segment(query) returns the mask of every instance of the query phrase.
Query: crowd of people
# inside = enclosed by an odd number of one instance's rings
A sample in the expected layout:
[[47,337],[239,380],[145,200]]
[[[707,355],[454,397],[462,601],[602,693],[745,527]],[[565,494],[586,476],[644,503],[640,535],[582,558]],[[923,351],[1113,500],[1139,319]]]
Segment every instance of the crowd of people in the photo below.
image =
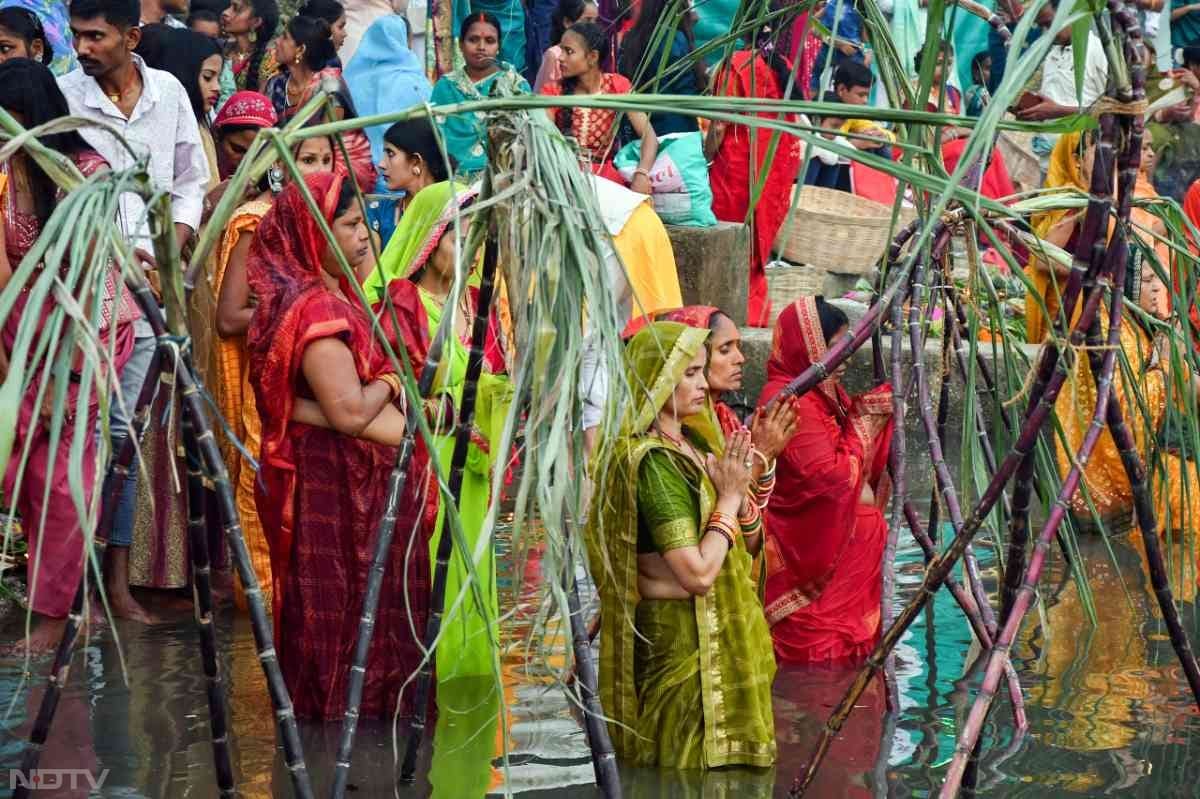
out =
[[[852,398],[835,372],[798,400],[783,391],[849,329],[846,313],[821,297],[802,297],[772,312],[765,271],[798,182],[858,192],[871,179],[834,151],[815,148],[807,168],[799,139],[671,112],[644,114],[566,105],[546,110],[550,122],[575,144],[600,201],[603,222],[628,279],[617,300],[626,318],[626,360],[633,401],[615,429],[599,429],[601,401],[588,391],[580,422],[594,446],[595,487],[586,534],[591,572],[599,592],[600,690],[619,756],[636,763],[682,768],[772,764],[776,750],[770,697],[776,664],[860,663],[878,640],[893,404],[887,384]],[[454,294],[456,263],[467,262],[465,221],[491,146],[484,113],[458,111],[329,137],[314,133],[292,148],[295,172],[278,163],[240,197],[188,301],[195,363],[229,430],[221,446],[254,571],[273,614],[279,659],[298,717],[340,719],[375,534],[410,407],[424,415],[435,434],[432,450],[418,444],[398,511],[360,707],[362,717],[389,716],[421,658],[438,542],[449,533],[434,462],[448,469],[464,392],[477,287]],[[186,258],[259,132],[291,121],[321,87],[334,87],[329,113],[335,119],[529,93],[565,98],[634,91],[775,99],[821,97],[846,109],[812,120],[829,140],[898,158],[888,126],[854,117],[877,93],[861,17],[853,2],[829,4],[819,13],[826,39],[802,18],[778,46],[738,48],[709,69],[704,60],[661,74],[699,46],[691,17],[664,43],[655,34],[671,3],[641,0],[618,25],[605,24],[590,0],[559,0],[545,37],[529,35],[504,0],[453,3],[438,11],[421,54],[405,15],[382,15],[368,26],[343,64],[348,15],[337,0],[310,0],[284,21],[274,0],[232,0],[224,8],[174,6],[159,0],[70,0],[69,26],[78,68],[54,77],[55,45],[36,12],[0,7],[0,107],[28,128],[68,114],[102,124],[41,137],[88,175],[146,158],[151,182],[170,196],[176,242]],[[470,560],[454,549],[445,596],[477,581],[445,621],[436,657],[437,680],[494,673],[499,621],[494,550],[484,542],[493,475],[504,471],[498,433],[511,401],[512,352],[504,318],[489,314],[483,374],[471,392],[476,409],[457,510]],[[186,498],[166,475],[178,467],[172,391],[160,389],[104,542],[104,587],[114,615],[150,624],[160,619],[159,595],[132,589],[177,589],[189,585]],[[649,199],[661,135],[702,133],[716,218],[750,225],[748,307],[684,306],[669,238]],[[30,644],[53,647],[84,570],[84,522],[71,499],[66,459],[73,437],[50,437],[32,380],[22,401],[16,440],[32,442],[16,506],[29,542],[30,607],[40,620]],[[0,166],[4,216],[0,287],[30,250],[62,194],[40,165],[19,150]],[[1068,39],[1061,41],[1018,117],[1040,119],[1077,111],[1103,93],[1107,67],[1101,47],[1089,48],[1081,101]],[[101,340],[114,341],[121,394],[137,398],[151,375],[155,338],[114,271]],[[743,420],[721,398],[741,388],[744,359],[736,317],[775,329],[765,386],[753,415]],[[390,345],[420,374],[445,313],[455,321],[428,397],[409,395],[357,298],[362,289]],[[1090,496],[1103,516],[1128,511],[1132,495],[1108,434],[1086,468]],[[1049,143],[1047,185],[1088,189],[1095,142],[1089,134],[1069,134]],[[1168,409],[1167,382],[1146,329],[1129,323],[1121,341],[1157,419]],[[976,85],[933,92],[929,110],[978,114],[990,103],[995,54],[984,49],[969,62]],[[1089,362],[1081,357],[1056,409],[1072,447],[1091,421]],[[1055,266],[1030,255],[1029,341],[1049,334],[1040,306],[1056,311]],[[157,273],[145,206],[126,193],[115,219],[152,281]],[[99,430],[111,430],[111,452],[120,452],[130,431],[130,403],[113,401],[107,427],[92,404],[85,483],[96,484]],[[245,586],[232,578],[226,541],[213,531],[216,592],[246,608]],[[1037,235],[1069,249],[1080,218],[1063,210],[1034,217]],[[1147,265],[1133,292],[1148,315],[1170,317],[1168,291]],[[996,151],[983,171],[979,192],[1000,200],[1015,192]],[[1165,519],[1193,518],[1187,504],[1168,477],[1154,489]],[[2,332],[6,352],[21,326],[40,326],[43,313],[19,300]],[[940,146],[949,169],[962,154],[966,130],[946,127]],[[613,163],[618,148],[636,141],[636,168],[624,175]],[[948,47],[933,66],[935,87],[954,64]],[[1200,186],[1184,207],[1200,227]],[[18,476],[10,464],[4,490],[11,496]],[[452,25],[458,45],[448,53],[446,25]],[[400,715],[415,712],[409,690]],[[1154,192],[1147,172],[1138,191]]]

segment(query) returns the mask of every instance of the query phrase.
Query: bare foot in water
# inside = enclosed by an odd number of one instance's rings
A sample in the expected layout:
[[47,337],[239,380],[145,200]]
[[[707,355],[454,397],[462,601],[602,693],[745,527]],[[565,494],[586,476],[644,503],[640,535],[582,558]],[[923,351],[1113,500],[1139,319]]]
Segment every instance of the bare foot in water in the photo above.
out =
[[163,623],[163,619],[147,610],[130,594],[126,586],[124,592],[115,591],[109,586],[108,593],[109,608],[113,617],[148,625]]
[[49,618],[35,614],[32,629],[27,638],[23,636],[4,648],[4,654],[8,657],[22,657],[27,653],[34,657],[44,656],[52,654],[57,650],[66,626],[66,619]]

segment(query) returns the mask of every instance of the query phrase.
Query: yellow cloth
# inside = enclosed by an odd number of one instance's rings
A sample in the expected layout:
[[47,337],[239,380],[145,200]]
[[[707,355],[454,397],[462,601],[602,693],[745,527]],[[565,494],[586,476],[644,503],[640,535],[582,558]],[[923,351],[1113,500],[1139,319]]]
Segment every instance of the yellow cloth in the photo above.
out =
[[896,139],[894,134],[886,129],[879,123],[870,120],[858,119],[847,119],[838,130],[845,134],[870,135],[876,133],[883,133],[886,138],[889,142],[894,143]]
[[[1041,343],[1049,333],[1059,307],[1060,292],[1064,285],[1062,277],[1052,283],[1050,273],[1038,267],[1038,255],[1032,255],[1024,271],[1036,290],[1027,292],[1025,307],[1027,340],[1032,343]],[[1043,188],[1074,189],[1088,194],[1089,187],[1084,181],[1080,168],[1080,152],[1083,135],[1077,132],[1061,135],[1051,153],[1047,175]],[[1044,238],[1069,215],[1077,211],[1070,209],[1059,209],[1031,216],[1033,231],[1039,238]],[[1154,230],[1161,236],[1164,232],[1161,221],[1147,211],[1136,207],[1131,209],[1131,221],[1140,227]],[[1152,185],[1144,175],[1139,174],[1134,193],[1137,198],[1149,198],[1158,196]],[[1171,256],[1170,248],[1161,241],[1155,244],[1156,253],[1162,264],[1169,264]],[[1044,316],[1036,299],[1040,295],[1044,300],[1049,317]],[[1083,304],[1077,303],[1071,322],[1076,320]],[[1109,231],[1110,236],[1114,226],[1110,220]]]
[[[215,337],[216,379],[209,384],[220,411],[233,432],[249,451],[257,457],[261,442],[261,426],[249,378],[249,365],[244,335],[234,338]],[[269,548],[258,515],[254,499],[254,485],[256,474],[229,440],[223,434],[219,436],[246,543],[267,607],[271,607],[271,576]],[[234,247],[243,235],[253,235],[262,217],[271,207],[268,201],[256,199],[241,206],[235,211],[227,226],[218,251],[212,279],[212,292],[218,298]],[[243,611],[247,606],[243,588],[239,579],[235,584],[235,602]]]
[[665,228],[649,202],[644,202],[637,207],[619,234],[613,236],[614,247],[625,267],[634,297],[631,315],[635,318],[643,315],[652,316],[657,312],[681,307],[683,303],[673,249]]

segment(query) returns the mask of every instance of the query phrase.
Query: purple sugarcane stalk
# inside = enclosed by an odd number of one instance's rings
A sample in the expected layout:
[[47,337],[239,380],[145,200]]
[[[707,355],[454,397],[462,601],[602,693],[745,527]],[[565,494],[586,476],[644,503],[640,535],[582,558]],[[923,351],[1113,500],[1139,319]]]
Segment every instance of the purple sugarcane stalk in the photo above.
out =
[[[1100,295],[1106,286],[1112,288],[1110,304],[1109,347],[1104,354],[1100,372],[1096,379],[1097,397],[1092,419],[1035,546],[1011,612],[989,657],[982,685],[965,724],[940,793],[941,799],[950,799],[957,795],[968,759],[974,749],[997,687],[1002,665],[1010,650],[1023,617],[1035,598],[1037,582],[1044,566],[1050,543],[1069,510],[1069,504],[1076,491],[1091,453],[1104,430],[1111,394],[1113,376],[1120,339],[1121,309],[1124,295],[1119,287],[1124,285],[1126,254],[1123,247],[1116,247],[1115,270],[1111,280],[1106,275],[1093,290],[1093,296]],[[1072,334],[1072,342],[1076,347],[1081,343],[1078,326]],[[1067,372],[1061,361],[1057,371],[1063,377]]]
[[[1013,448],[998,468],[976,507],[947,549],[927,567],[921,587],[893,624],[884,634],[826,723],[805,769],[793,782],[789,796],[800,797],[811,783],[832,741],[884,660],[946,577],[999,498],[1021,459],[1035,445],[1042,426],[1049,415],[1066,377],[1066,370],[1055,368],[1058,357],[1057,348],[1049,342],[1042,348],[1038,368],[1039,375],[1053,371],[1041,395],[1031,393],[1026,417]],[[822,360],[808,369],[784,389],[803,392],[823,378],[832,364],[841,364],[860,335],[864,340],[869,333],[860,329],[870,316],[870,310],[855,331],[832,348]],[[1063,319],[1070,319],[1081,292],[1083,276],[1089,269],[1076,258],[1062,295],[1059,313]],[[1108,203],[1093,200],[1088,207],[1080,233],[1081,245],[1090,244],[1107,218]],[[1093,194],[1107,194],[1104,183],[1110,177],[1111,151],[1105,159],[1100,148],[1092,178]],[[1087,329],[1098,310],[1101,298],[1100,292],[1093,292],[1086,299],[1071,334]],[[1111,116],[1101,117],[1101,146],[1112,141],[1113,131]],[[871,309],[878,314],[885,297]],[[889,292],[895,292],[899,285],[894,283]]]

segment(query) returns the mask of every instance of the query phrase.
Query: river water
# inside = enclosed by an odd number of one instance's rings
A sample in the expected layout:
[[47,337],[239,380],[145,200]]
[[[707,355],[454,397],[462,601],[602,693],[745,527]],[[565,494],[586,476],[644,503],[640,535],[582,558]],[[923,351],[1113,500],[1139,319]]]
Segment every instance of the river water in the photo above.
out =
[[[1015,737],[1007,698],[997,703],[985,729],[985,754],[977,779],[981,796],[1197,796],[1200,783],[1200,724],[1148,589],[1135,533],[1110,539],[1080,539],[1098,624],[1091,624],[1078,590],[1055,556],[1041,582],[1042,602],[1031,610],[1014,651],[1030,724],[1027,736]],[[558,680],[567,657],[561,628],[536,624],[542,563],[536,548],[519,572],[501,536],[502,669],[506,732],[498,732],[494,683],[455,685],[457,704],[468,712],[441,715],[438,741],[456,741],[431,757],[427,744],[417,784],[393,789],[393,734],[389,723],[361,723],[352,771],[353,797],[463,797],[512,793],[533,797],[596,796],[585,737]],[[121,654],[109,629],[96,634],[76,655],[41,767],[76,770],[104,783],[90,791],[87,776],[76,776],[76,787],[40,792],[47,796],[215,797],[206,701],[194,626],[182,611],[174,623],[148,628],[119,624]],[[925,796],[937,791],[953,751],[956,726],[964,719],[981,677],[965,673],[977,652],[965,621],[947,592],[940,592],[898,647],[897,672],[901,711],[885,718],[881,690],[868,691],[834,744],[810,797]],[[626,797],[783,797],[851,674],[818,669],[781,669],[776,682],[775,710],[780,764],[771,771],[726,770],[705,775],[623,769]],[[291,795],[247,621],[227,610],[221,617],[222,666],[229,679],[235,766],[243,797]],[[21,657],[0,659],[0,727],[0,796],[7,791],[44,684],[47,660],[31,663],[32,680],[24,680]],[[319,796],[324,794],[337,741],[337,726],[303,725],[306,759]],[[898,605],[912,596],[923,567],[916,547],[902,547],[898,563]],[[995,557],[986,542],[978,549],[987,588],[996,596]],[[1180,606],[1190,635],[1198,630],[1193,588]],[[4,634],[9,641],[18,634],[10,619]]]

